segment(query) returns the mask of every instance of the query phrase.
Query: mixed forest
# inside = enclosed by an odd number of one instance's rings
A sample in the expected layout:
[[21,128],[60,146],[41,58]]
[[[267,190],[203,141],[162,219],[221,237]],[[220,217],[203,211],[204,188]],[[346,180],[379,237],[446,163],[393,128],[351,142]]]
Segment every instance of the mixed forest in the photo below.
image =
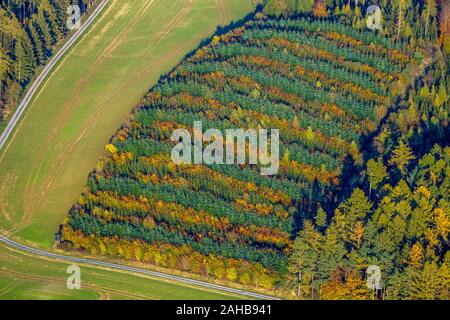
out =
[[[150,90],[132,114],[111,139],[78,201],[72,207],[60,230],[60,244],[63,248],[84,250],[91,254],[123,258],[164,268],[180,270],[213,280],[235,282],[245,286],[276,292],[287,297],[305,299],[450,299],[450,256],[448,252],[450,227],[450,157],[448,119],[450,100],[450,4],[444,1],[379,1],[384,25],[381,30],[366,29],[366,1],[321,1],[269,0],[247,19],[216,35],[186,58]],[[175,129],[182,128],[192,131],[194,121],[202,121],[204,129],[255,128],[280,129],[280,172],[274,176],[260,176],[258,165],[174,165],[170,156],[174,144],[170,136]],[[371,289],[366,285],[367,267],[376,265],[381,269],[381,285]]]
[[67,36],[70,31],[67,27],[68,16],[67,11],[69,5],[74,4],[79,5],[82,14],[98,1],[95,0],[0,0],[0,128],[2,128],[20,101],[22,95],[35,75],[40,66],[44,65],[62,40]]

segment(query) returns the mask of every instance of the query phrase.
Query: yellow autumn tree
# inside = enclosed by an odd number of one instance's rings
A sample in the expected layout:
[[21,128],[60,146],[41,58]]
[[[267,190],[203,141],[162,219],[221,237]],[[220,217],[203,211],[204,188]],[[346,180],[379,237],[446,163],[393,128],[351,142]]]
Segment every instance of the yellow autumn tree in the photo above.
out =
[[389,165],[393,165],[397,166],[401,173],[404,175],[406,174],[406,168],[409,163],[416,158],[415,157],[413,153],[413,152],[407,143],[406,143],[401,140],[400,139],[399,145],[394,149],[393,154],[389,161]]
[[410,254],[410,263],[411,267],[415,269],[419,269],[423,263],[423,259],[424,251],[422,245],[418,242],[417,242],[411,247]]
[[116,154],[118,151],[117,147],[115,145],[111,144],[107,144],[105,147],[105,150],[110,153],[112,154]]
[[315,17],[321,18],[326,17],[328,16],[326,4],[322,1],[324,0],[316,0],[316,2],[313,8],[312,12]]
[[371,294],[364,280],[358,272],[353,270],[347,271],[340,270],[334,273],[332,279],[323,286],[322,289],[321,299],[328,300],[367,300],[371,298]]

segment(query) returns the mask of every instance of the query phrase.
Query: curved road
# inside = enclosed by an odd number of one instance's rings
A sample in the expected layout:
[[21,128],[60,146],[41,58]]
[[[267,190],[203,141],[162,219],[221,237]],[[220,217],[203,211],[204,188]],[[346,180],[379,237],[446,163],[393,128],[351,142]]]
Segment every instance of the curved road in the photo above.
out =
[[[185,284],[194,285],[207,288],[259,299],[272,300],[277,300],[277,298],[252,292],[227,287],[201,281],[139,268],[91,259],[67,256],[38,249],[21,244],[0,235],[0,242],[19,250],[37,255],[43,257],[77,263],[103,267],[142,274],[165,279]],[[6,143],[37,90],[53,68],[70,48],[82,35],[89,27],[110,1],[108,0],[103,0],[99,5],[84,23],[64,45],[45,67],[28,90],[11,119],[6,128],[0,136],[0,152]]]
[[248,297],[266,300],[278,300],[277,298],[265,295],[233,288],[231,288],[202,281],[187,278],[139,268],[130,266],[117,264],[93,259],[68,256],[50,252],[26,246],[0,235],[0,242],[19,250],[38,255],[43,257],[77,263],[103,267],[142,274],[174,281],[185,284],[193,285],[230,293]]

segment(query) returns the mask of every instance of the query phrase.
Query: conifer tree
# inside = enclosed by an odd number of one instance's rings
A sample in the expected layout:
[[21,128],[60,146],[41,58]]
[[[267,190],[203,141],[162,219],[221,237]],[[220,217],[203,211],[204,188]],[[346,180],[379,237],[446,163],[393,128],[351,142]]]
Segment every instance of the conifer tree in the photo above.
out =
[[344,213],[348,220],[352,223],[365,218],[372,209],[372,203],[368,199],[365,194],[360,188],[356,188],[352,193],[349,199],[343,203],[340,207],[341,211]]
[[425,37],[427,36],[429,27],[430,19],[436,17],[437,11],[436,1],[434,0],[425,0],[424,18],[425,22]]
[[320,227],[325,227],[327,223],[327,215],[325,211],[319,206],[318,210],[317,211],[316,218],[315,216],[316,225]]
[[442,103],[443,104],[449,101],[449,95],[447,93],[446,87],[444,81],[441,81],[441,83],[439,87],[437,95],[438,95],[440,100]]
[[34,56],[33,47],[31,42],[27,34],[23,32],[22,36],[16,44],[15,49],[14,56],[15,54],[14,70],[15,76],[19,83],[25,83],[30,79],[33,74],[36,63]]
[[45,19],[43,11],[40,11],[36,18],[35,25],[35,26],[38,31],[42,44],[44,51],[48,57],[49,53],[50,55],[52,45],[54,44],[53,39],[51,35],[50,29]]
[[389,164],[397,166],[397,167],[404,176],[406,173],[406,168],[409,163],[416,158],[414,156],[412,151],[408,144],[400,140],[399,145],[393,150],[393,154],[389,161]]
[[42,42],[38,32],[35,27],[33,22],[30,21],[28,25],[28,29],[30,34],[30,38],[32,42],[35,54],[36,59],[38,64],[40,64],[44,62],[46,58],[46,49]]
[[9,57],[5,51],[0,46],[0,81],[5,80],[9,70],[10,64],[11,62]]
[[382,161],[378,160],[370,159],[367,163],[367,173],[369,181],[369,197],[370,197],[372,189],[376,189],[379,184],[387,177],[387,170]]
[[305,221],[303,230],[299,233],[292,246],[292,253],[289,259],[288,269],[291,274],[295,275],[298,281],[297,294],[298,296],[302,296],[302,292],[307,293],[309,297],[314,295],[314,275],[317,271],[317,259],[319,255],[322,236],[314,229],[314,225],[309,220]]

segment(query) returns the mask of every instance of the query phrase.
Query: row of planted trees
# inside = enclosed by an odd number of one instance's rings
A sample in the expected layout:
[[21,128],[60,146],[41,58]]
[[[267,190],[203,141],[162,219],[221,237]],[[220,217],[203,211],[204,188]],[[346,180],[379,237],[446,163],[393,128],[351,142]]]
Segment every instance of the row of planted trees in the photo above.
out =
[[[280,285],[279,280],[286,272],[294,234],[319,203],[328,210],[328,201],[341,184],[340,177],[347,157],[358,163],[364,162],[359,147],[361,137],[375,129],[390,98],[388,86],[408,64],[419,64],[421,59],[412,56],[406,47],[398,45],[394,54],[390,54],[391,44],[379,36],[370,35],[375,45],[362,41],[364,34],[351,32],[349,28],[337,28],[343,38],[338,41],[332,40],[332,25],[323,24],[322,33],[312,31],[318,29],[305,19],[290,20],[287,25],[278,25],[276,20],[259,17],[223,35],[214,37],[212,42],[187,58],[150,90],[135,111],[106,147],[106,153],[89,178],[86,191],[72,209],[62,230],[63,243],[70,242],[69,246],[105,254],[105,243],[115,239],[132,243],[139,255],[140,247],[167,245],[176,248],[188,248],[208,260],[210,256],[235,261],[246,261],[245,265],[260,266],[268,277],[262,286],[266,288]],[[184,128],[193,134],[193,121],[202,121],[203,129],[266,128],[280,129],[280,170],[276,176],[260,176],[258,165],[173,165],[170,156],[174,144],[170,136],[175,129]],[[314,48],[306,56],[296,43]],[[180,257],[169,267],[184,268]],[[271,39],[265,35],[269,29],[276,35]],[[331,57],[338,57],[341,62],[335,63]]]

